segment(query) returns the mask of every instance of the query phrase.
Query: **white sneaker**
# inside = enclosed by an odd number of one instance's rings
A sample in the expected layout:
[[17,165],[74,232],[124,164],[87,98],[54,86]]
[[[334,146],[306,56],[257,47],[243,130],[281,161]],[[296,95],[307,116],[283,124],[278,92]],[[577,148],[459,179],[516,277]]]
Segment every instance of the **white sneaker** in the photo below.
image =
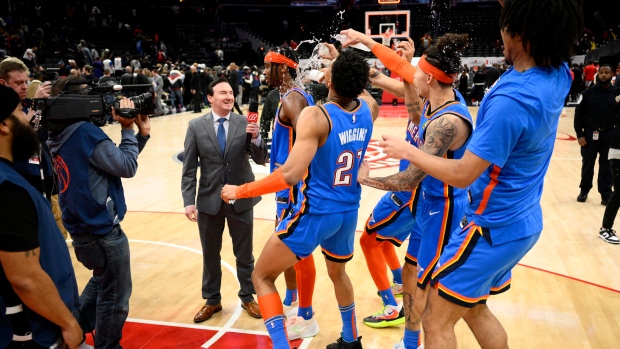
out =
[[286,325],[288,337],[289,340],[293,340],[297,339],[302,338],[312,337],[318,334],[319,330],[319,326],[314,317],[313,316],[310,320],[306,320],[302,317],[297,316],[293,316],[287,320]]
[[391,287],[392,287],[392,290],[395,297],[402,297],[403,293],[403,285],[399,283],[394,282]]
[[[404,338],[400,338],[402,339],[397,343],[393,345],[393,349],[406,349],[405,346],[404,342]],[[418,349],[424,349],[424,343],[417,348]]]
[[[393,294],[396,297],[402,297],[403,295],[403,288],[402,284],[397,283],[393,281],[392,285],[391,286]],[[381,295],[377,290],[377,294],[380,298],[381,296]]]
[[285,317],[288,319],[293,318],[291,317],[297,316],[298,312],[298,303],[296,302],[292,302],[290,306],[283,305],[284,313]]
[[600,238],[607,242],[611,244],[620,244],[620,240],[618,238],[615,233],[617,233],[612,229],[608,229],[600,228],[599,235]]

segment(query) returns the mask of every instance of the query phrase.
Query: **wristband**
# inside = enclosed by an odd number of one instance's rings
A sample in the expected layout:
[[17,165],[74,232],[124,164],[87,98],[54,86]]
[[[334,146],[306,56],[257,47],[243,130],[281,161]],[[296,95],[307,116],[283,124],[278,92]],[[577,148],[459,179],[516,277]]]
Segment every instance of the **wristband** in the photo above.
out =
[[234,195],[239,199],[244,198],[258,197],[264,194],[272,193],[289,188],[290,187],[285,181],[280,168],[278,168],[268,176],[260,180],[242,185],[237,188]]

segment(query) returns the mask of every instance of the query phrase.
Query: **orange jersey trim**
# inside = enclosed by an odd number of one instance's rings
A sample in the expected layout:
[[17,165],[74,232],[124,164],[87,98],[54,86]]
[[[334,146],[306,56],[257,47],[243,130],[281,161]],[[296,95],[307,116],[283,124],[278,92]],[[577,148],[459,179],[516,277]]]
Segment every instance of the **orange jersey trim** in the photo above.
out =
[[478,208],[475,212],[476,215],[481,215],[486,208],[492,192],[496,186],[499,182],[498,177],[502,169],[495,164],[493,170],[490,176],[491,180],[485,189],[483,193],[483,197]]
[[337,255],[335,254],[330,252],[323,248],[321,248],[322,252],[327,255],[335,259],[350,259],[355,254],[353,253],[345,256]]
[[489,298],[488,294],[477,298],[473,298],[467,297],[449,289],[441,284],[441,282],[438,282],[438,288],[445,293],[449,295],[466,303],[475,304],[481,301],[481,300],[485,300]]
[[504,289],[511,284],[512,278],[509,278],[505,283],[498,287],[492,287],[489,289],[493,292],[495,292],[500,291]]
[[449,260],[439,268],[433,273],[432,277],[436,277],[440,273],[458,261],[469,244],[471,240],[475,233],[478,233],[482,235],[481,228],[477,226],[472,226],[467,233],[467,236],[457,252],[453,257],[453,258]]

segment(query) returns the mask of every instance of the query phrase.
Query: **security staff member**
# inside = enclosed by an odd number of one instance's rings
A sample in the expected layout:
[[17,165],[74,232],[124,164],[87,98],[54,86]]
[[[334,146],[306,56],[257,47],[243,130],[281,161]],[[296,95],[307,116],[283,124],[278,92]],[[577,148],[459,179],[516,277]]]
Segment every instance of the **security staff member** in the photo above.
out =
[[582,160],[581,181],[580,185],[581,191],[577,198],[577,202],[585,202],[592,185],[595,164],[598,153],[599,157],[598,189],[602,199],[601,204],[606,206],[612,194],[612,176],[608,154],[611,141],[615,134],[615,120],[619,110],[619,104],[615,102],[617,88],[611,85],[611,79],[613,75],[613,71],[610,65],[602,65],[597,73],[598,83],[584,91],[582,102],[576,107],[574,122],[574,127],[581,150]]

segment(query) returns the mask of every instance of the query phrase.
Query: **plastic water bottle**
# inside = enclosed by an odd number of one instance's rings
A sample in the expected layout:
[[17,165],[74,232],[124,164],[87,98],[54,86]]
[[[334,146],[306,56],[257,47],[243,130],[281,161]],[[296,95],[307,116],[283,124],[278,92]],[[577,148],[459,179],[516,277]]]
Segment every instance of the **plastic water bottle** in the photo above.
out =
[[324,77],[324,73],[320,71],[316,70],[311,70],[307,72],[306,77],[311,80],[314,81],[319,82]]
[[[367,46],[361,43],[357,43],[357,44],[349,46],[363,51],[367,51],[367,52],[371,51]],[[341,34],[337,34],[333,36],[333,38],[339,41],[343,44],[347,41],[347,39],[346,35]]]
[[320,57],[329,54],[329,50],[323,43],[319,44],[318,53]]

